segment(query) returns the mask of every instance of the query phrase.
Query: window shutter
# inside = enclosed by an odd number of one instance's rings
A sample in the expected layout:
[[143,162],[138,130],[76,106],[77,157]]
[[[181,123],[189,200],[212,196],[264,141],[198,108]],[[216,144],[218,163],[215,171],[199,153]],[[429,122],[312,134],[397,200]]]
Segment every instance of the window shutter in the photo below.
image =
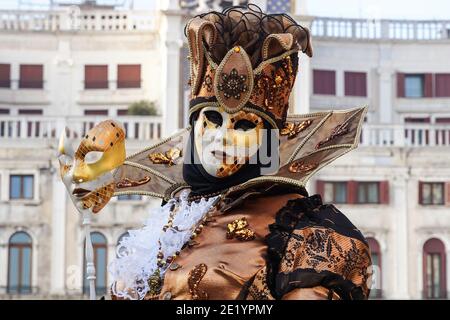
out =
[[10,64],[0,64],[0,87],[7,88],[11,87],[10,86]]
[[440,74],[435,74],[435,96],[438,97],[450,97],[450,74],[446,74],[442,73]]
[[450,182],[446,182],[445,185],[445,204],[446,206],[450,206]]
[[108,66],[106,65],[86,65],[85,68],[85,88],[88,89],[93,89],[108,88]]
[[397,73],[397,97],[405,97],[405,77],[404,73]]
[[347,203],[352,204],[356,203],[357,201],[357,193],[358,183],[355,181],[348,181],[347,184]]
[[433,74],[429,73],[428,73],[424,75],[424,97],[433,97]]
[[365,72],[346,72],[344,73],[345,83],[345,95],[348,96],[359,96],[366,97],[367,95],[367,77]]
[[118,74],[117,87],[120,88],[140,88],[141,86],[141,65],[118,65]]
[[387,181],[382,181],[379,183],[380,193],[380,203],[383,204],[389,204],[389,182]]
[[419,202],[417,202],[421,205],[423,205],[423,194],[422,196],[423,182],[421,181],[419,181],[418,186],[418,194]]
[[335,95],[336,93],[336,88],[335,77],[336,79],[335,71],[331,70],[313,70],[313,93],[316,94],[320,94]]
[[321,195],[322,199],[324,196],[324,181],[322,180],[317,180],[316,183],[316,193]]
[[43,65],[20,65],[20,76],[19,87],[22,88],[43,88]]

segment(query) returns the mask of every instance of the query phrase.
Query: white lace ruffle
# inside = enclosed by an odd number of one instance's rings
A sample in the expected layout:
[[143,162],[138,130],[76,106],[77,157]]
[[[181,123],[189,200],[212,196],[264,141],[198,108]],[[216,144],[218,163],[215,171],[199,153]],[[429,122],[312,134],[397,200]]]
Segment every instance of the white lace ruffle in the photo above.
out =
[[[116,249],[118,257],[111,262],[108,268],[111,278],[113,284],[120,280],[122,290],[118,290],[114,284],[112,287],[113,294],[119,297],[127,299],[136,299],[132,292],[137,293],[139,299],[143,299],[150,288],[149,287],[147,281],[152,274],[157,270],[157,256],[159,249],[159,241],[161,244],[161,249],[164,255],[164,259],[174,255],[176,251],[181,251],[182,246],[189,241],[192,233],[200,221],[209,210],[217,197],[206,199],[202,198],[198,203],[194,202],[189,204],[187,200],[189,191],[184,191],[178,199],[171,199],[166,205],[152,209],[148,218],[144,223],[143,228],[129,231],[129,236],[122,239]],[[167,224],[172,204],[179,208],[173,220],[173,226],[165,232],[162,231],[164,225]],[[162,279],[167,267],[159,269]],[[178,230],[174,229],[176,226]]]

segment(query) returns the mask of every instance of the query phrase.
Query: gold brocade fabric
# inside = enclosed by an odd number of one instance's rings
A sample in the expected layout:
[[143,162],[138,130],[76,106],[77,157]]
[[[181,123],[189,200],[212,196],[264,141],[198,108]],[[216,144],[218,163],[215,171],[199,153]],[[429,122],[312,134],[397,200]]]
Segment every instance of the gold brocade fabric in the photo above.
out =
[[[261,269],[265,267],[267,247],[264,240],[268,232],[268,225],[274,221],[274,217],[278,210],[285,205],[288,200],[302,197],[298,194],[286,194],[282,195],[258,198],[247,201],[240,207],[223,214],[215,216],[212,221],[207,224],[195,240],[199,244],[183,249],[180,255],[174,262],[182,266],[174,271],[169,269],[165,275],[164,282],[159,299],[189,299],[206,297],[210,300],[224,299],[229,300],[236,299],[247,282]],[[255,233],[255,238],[250,241],[242,241],[236,238],[227,239],[227,225],[236,220],[245,217],[249,225]],[[195,284],[194,298],[192,292]]]
[[[147,300],[223,300],[326,299],[367,299],[369,293],[371,260],[368,246],[363,236],[340,211],[331,205],[323,205],[319,195],[305,197],[296,193],[285,193],[270,196],[261,194],[257,197],[250,197],[227,208],[220,206],[213,210],[200,234],[183,249],[180,254],[171,264],[165,274],[161,291],[157,294],[148,293]],[[231,226],[238,229],[251,228],[254,233],[254,238],[244,240],[229,236]]]

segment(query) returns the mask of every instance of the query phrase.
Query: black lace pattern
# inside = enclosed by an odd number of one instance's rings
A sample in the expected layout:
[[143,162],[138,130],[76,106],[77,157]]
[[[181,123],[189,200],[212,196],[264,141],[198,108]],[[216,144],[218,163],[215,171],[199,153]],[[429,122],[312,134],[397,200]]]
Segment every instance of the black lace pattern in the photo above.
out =
[[268,245],[268,263],[267,282],[273,296],[278,299],[293,289],[298,288],[311,288],[317,286],[322,286],[337,294],[342,299],[366,299],[369,294],[370,269],[371,263],[370,253],[367,242],[359,230],[337,209],[332,205],[323,205],[319,194],[308,197],[289,201],[277,214],[275,223],[269,226],[270,233],[265,237]]

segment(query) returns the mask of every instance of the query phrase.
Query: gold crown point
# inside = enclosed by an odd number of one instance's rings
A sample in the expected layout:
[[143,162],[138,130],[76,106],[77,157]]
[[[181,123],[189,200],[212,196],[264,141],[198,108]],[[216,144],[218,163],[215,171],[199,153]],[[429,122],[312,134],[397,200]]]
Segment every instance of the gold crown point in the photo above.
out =
[[240,52],[240,47],[236,46],[234,49],[235,52],[238,53]]

